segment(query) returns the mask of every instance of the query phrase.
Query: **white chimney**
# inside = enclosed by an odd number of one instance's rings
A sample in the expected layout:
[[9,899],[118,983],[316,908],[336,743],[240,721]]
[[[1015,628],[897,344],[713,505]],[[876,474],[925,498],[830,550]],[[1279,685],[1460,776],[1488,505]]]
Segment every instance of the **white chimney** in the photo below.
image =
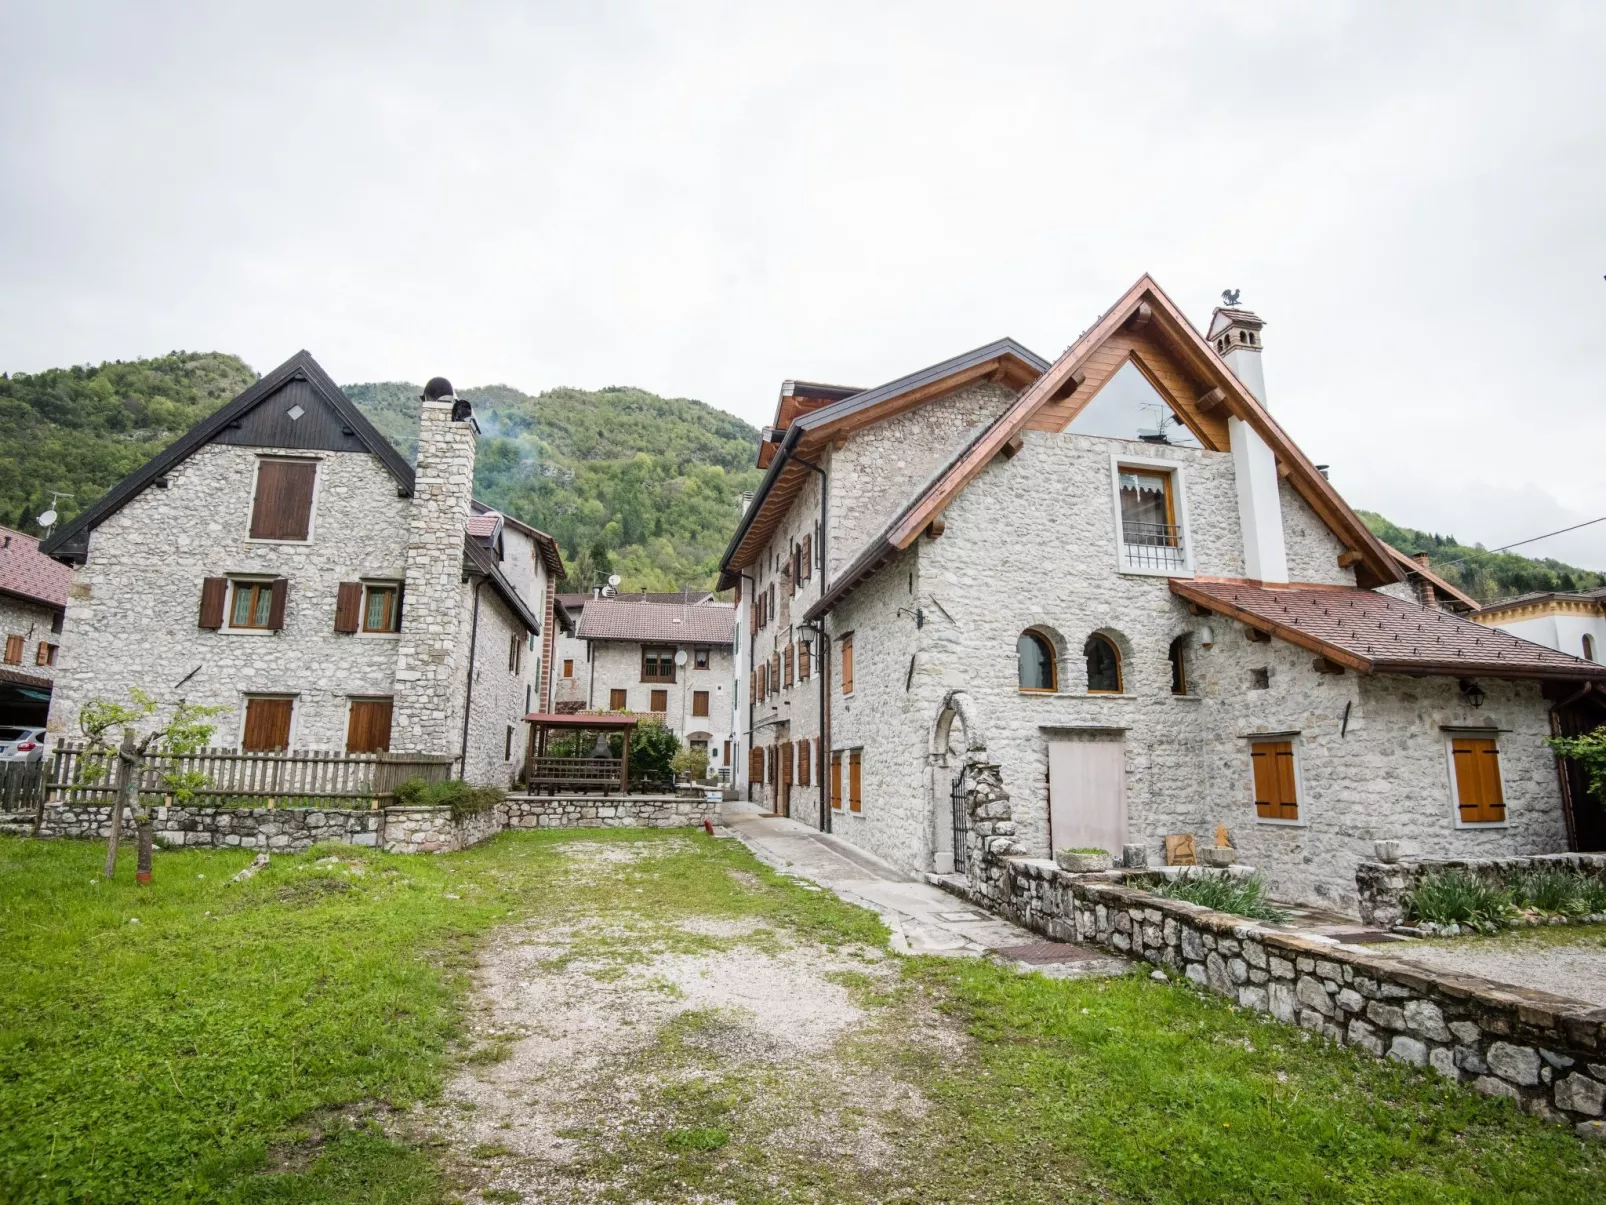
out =
[[[1254,429],[1236,417],[1230,416],[1228,422],[1231,451],[1233,455],[1244,546],[1245,575],[1251,579],[1272,583],[1287,583],[1288,575],[1277,466],[1274,453]],[[1236,291],[1227,298],[1232,304],[1215,309],[1207,336],[1230,370],[1264,408],[1267,402],[1261,356],[1264,321],[1251,311],[1236,306]]]

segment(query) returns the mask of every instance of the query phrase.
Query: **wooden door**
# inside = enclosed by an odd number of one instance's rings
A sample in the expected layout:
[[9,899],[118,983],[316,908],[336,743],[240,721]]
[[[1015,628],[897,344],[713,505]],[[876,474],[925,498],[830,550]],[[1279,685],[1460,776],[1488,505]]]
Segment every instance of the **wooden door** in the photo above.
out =
[[777,749],[780,761],[780,769],[776,810],[780,816],[790,816],[790,794],[794,776],[793,747],[792,742],[781,742]]
[[388,751],[391,731],[393,700],[389,698],[351,699],[348,721],[347,753],[366,753]]
[[288,749],[294,700],[290,698],[251,697],[247,699],[245,721],[241,745],[242,750],[248,752],[265,752]]
[[1049,797],[1051,854],[1066,849],[1099,847],[1118,857],[1127,838],[1124,740],[1119,736],[1102,735],[1049,741]]

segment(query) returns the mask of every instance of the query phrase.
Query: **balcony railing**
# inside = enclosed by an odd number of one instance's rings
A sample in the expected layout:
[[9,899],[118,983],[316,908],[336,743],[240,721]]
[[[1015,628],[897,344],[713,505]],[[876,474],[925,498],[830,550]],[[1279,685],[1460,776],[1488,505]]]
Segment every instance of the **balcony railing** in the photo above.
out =
[[1185,568],[1185,558],[1180,525],[1126,520],[1122,522],[1123,558],[1126,569],[1173,571]]

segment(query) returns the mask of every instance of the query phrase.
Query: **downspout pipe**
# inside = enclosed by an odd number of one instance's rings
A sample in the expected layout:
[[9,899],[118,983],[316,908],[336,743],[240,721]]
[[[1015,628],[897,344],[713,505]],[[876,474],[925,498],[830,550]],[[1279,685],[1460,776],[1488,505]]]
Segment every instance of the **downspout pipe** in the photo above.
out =
[[[754,705],[753,692],[751,684],[753,679],[755,647],[756,642],[750,625],[748,644],[749,664],[749,682],[747,714],[747,728],[748,746],[746,752],[748,767],[752,764],[751,753],[754,746]],[[752,576],[742,573],[739,578],[750,587],[748,595],[748,607],[750,612],[756,604],[757,582]],[[748,774],[747,802],[752,802],[752,781]]]
[[466,759],[471,717],[478,621],[480,609],[480,594],[485,578],[479,577],[476,581],[474,589],[474,601],[471,625],[471,638],[468,658],[465,702],[460,747],[460,775],[466,779]]
[[[820,637],[819,686],[820,737],[817,741],[817,772],[815,779],[820,800],[820,832],[832,832],[828,780],[830,737],[830,659],[828,655],[830,641],[822,617],[813,627]],[[827,471],[800,456],[792,455],[792,460],[818,475],[820,483],[820,518],[819,522],[820,592],[823,597],[827,590],[829,493]]]

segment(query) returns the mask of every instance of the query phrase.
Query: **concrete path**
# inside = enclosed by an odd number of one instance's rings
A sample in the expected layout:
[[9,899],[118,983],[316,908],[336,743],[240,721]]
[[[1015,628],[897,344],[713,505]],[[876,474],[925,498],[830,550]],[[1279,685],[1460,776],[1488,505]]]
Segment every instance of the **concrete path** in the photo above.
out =
[[1048,943],[1044,938],[982,910],[887,863],[841,839],[793,820],[768,815],[755,805],[738,801],[721,804],[721,822],[767,866],[834,892],[846,901],[875,911],[892,932],[891,947],[899,953],[956,956],[996,956],[1057,978],[1123,972],[1129,965],[1126,960],[1067,943]]

